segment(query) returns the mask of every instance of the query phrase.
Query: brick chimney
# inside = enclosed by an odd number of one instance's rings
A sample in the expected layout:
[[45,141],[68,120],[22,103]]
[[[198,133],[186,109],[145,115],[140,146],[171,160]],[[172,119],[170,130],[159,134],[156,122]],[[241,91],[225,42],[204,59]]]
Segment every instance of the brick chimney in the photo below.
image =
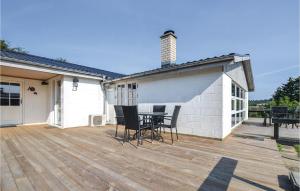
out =
[[160,36],[161,54],[161,67],[166,67],[172,64],[175,64],[176,62],[176,40],[177,38],[174,31],[172,30],[168,30],[167,32],[166,30],[162,36]]

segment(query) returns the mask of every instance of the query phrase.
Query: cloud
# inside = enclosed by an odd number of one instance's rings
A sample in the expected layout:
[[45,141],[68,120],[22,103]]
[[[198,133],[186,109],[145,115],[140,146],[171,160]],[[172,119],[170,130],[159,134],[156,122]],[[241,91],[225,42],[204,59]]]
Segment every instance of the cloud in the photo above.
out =
[[299,72],[299,65],[293,65],[291,66],[275,70],[270,71],[268,72],[257,74],[256,77],[262,77],[276,74],[286,71],[297,68]]

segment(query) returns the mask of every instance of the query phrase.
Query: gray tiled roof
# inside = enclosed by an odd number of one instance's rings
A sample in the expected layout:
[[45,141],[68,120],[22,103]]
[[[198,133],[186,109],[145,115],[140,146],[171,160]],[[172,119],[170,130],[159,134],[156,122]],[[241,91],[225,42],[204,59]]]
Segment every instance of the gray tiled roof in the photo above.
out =
[[40,66],[45,67],[58,69],[70,71],[77,73],[86,74],[94,76],[98,76],[101,77],[106,76],[107,79],[112,79],[119,78],[125,76],[122,74],[116,73],[108,71],[90,67],[85,66],[57,60],[28,54],[24,53],[20,53],[11,51],[2,50],[0,51],[1,59],[2,60],[10,60],[24,62],[30,62],[31,64]]
[[[150,70],[136,73],[125,76],[111,80],[114,81],[122,80],[141,77],[147,76],[174,71],[186,69],[186,68],[201,67],[205,68],[205,66],[209,66],[216,65],[223,62],[223,61],[227,61],[234,60],[235,55],[241,57],[248,56],[250,55],[248,54],[243,55],[235,53],[230,53],[230,54],[212,57],[184,63],[178,64],[172,64],[168,66],[164,67],[160,67],[155,69]],[[245,73],[248,85],[249,91],[253,91],[254,89],[254,84],[251,66],[250,60],[246,61],[244,61],[243,64],[245,69]]]
[[116,80],[126,79],[131,78],[137,77],[146,76],[154,74],[166,72],[173,71],[190,67],[194,67],[196,66],[208,64],[212,64],[226,60],[234,59],[234,56],[246,56],[234,53],[230,53],[230,54],[212,57],[198,60],[194,61],[190,61],[185,63],[177,64],[173,64],[163,67],[161,67],[154,69],[146,71],[135,73],[128,75],[115,79]]

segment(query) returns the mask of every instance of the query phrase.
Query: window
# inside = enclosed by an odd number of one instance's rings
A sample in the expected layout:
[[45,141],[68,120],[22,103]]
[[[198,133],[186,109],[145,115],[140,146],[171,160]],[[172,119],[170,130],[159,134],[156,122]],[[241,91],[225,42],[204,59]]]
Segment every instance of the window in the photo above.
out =
[[128,84],[128,105],[136,105],[137,103],[137,90],[136,92],[137,88],[137,84],[135,83],[130,83],[132,84]]
[[243,121],[245,117],[245,90],[235,83],[232,83],[232,89],[231,106],[231,114],[232,120],[231,118],[232,123],[232,127],[233,127],[237,124]]
[[3,106],[19,106],[20,104],[20,84],[16,83],[0,82],[0,105]]
[[242,100],[240,100],[241,104],[240,105],[240,110],[243,110],[244,108],[244,101]]
[[122,85],[118,85],[117,88],[117,104],[120,105],[125,105],[125,86],[123,83]]
[[240,100],[236,100],[236,111],[239,111],[240,109]]
[[231,120],[232,128],[235,124],[235,114],[232,114],[231,117],[232,117]]

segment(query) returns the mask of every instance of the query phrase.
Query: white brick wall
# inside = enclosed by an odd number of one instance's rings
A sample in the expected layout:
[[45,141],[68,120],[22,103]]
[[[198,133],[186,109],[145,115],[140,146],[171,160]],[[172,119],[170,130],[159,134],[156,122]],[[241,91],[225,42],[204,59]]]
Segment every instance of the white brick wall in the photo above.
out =
[[223,138],[230,134],[232,129],[231,126],[231,87],[232,81],[230,77],[224,73],[223,73],[222,77],[223,89],[222,93],[223,97],[223,103],[222,113],[223,119],[222,126],[223,124],[222,132],[222,136]]
[[186,134],[191,134],[201,136],[217,138],[222,138],[222,71],[218,68],[213,70],[209,70],[192,74],[179,75],[169,76],[164,79],[152,79],[138,81],[139,86],[138,93],[139,111],[151,111],[154,104],[163,104],[167,106],[166,111],[167,109],[168,114],[172,115],[174,105],[182,105],[178,120],[178,132]]
[[[199,71],[174,73],[172,74],[155,75],[141,79],[131,79],[129,82],[138,82],[138,101],[139,111],[152,111],[152,106],[156,104],[167,105],[166,112],[171,116],[175,105],[182,105],[178,120],[178,129],[180,133],[222,139],[231,133],[231,84],[232,80],[231,76],[244,86],[245,86],[245,80],[244,71],[240,68],[241,64],[236,67],[230,68],[235,71],[230,70],[225,72],[220,68],[210,69]],[[123,84],[128,83],[124,81],[118,83]],[[246,91],[246,101],[248,98],[248,94]],[[112,121],[114,119],[108,119]]]

